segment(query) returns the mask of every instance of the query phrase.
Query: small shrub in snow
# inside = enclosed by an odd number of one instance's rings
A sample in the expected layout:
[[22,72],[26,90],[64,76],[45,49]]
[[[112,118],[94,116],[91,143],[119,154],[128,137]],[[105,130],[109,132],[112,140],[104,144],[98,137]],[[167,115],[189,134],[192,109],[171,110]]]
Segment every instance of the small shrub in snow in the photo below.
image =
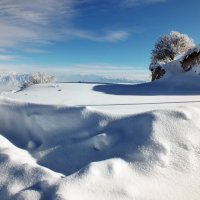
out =
[[164,62],[168,62],[174,60],[175,57],[179,55],[183,54],[187,51],[194,46],[193,40],[186,35],[178,32],[172,31],[169,35],[161,36],[156,43],[154,49],[152,50],[151,57],[151,63]]
[[48,74],[37,72],[39,73],[32,74],[27,82],[24,83],[21,88],[23,89],[28,87],[32,85],[43,83],[49,83],[53,82],[55,78],[53,77],[55,76],[46,75]]

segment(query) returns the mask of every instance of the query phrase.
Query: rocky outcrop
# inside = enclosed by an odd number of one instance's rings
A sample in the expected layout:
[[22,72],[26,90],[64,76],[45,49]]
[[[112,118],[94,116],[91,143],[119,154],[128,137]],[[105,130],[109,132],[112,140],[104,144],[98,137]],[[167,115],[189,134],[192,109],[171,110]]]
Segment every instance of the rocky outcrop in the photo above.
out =
[[196,47],[189,50],[182,58],[180,62],[181,64],[182,69],[187,72],[188,71],[189,71],[194,67],[198,65],[200,65],[200,46],[196,46]]
[[163,70],[162,66],[158,66],[156,67],[151,69],[151,74],[152,72],[151,77],[152,79],[150,80],[154,81],[159,79],[164,76],[165,72],[166,73],[164,69]]

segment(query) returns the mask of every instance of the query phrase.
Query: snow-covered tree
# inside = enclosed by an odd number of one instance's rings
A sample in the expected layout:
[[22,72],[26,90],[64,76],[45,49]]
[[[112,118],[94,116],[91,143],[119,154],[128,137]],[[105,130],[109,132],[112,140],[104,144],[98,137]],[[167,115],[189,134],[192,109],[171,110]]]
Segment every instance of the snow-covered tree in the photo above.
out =
[[194,46],[193,39],[190,38],[186,35],[175,31],[171,31],[169,35],[161,36],[156,43],[154,49],[152,50],[151,57],[151,63],[166,62],[173,61],[176,56],[184,54],[187,51]]
[[46,83],[50,83],[54,81],[55,79],[55,77],[53,76],[48,75],[44,73],[36,72],[38,73],[31,74],[29,80],[24,83],[21,88],[23,89],[35,84]]
[[51,76],[44,73],[36,72],[38,73],[33,74],[31,78],[30,77],[30,82],[33,84],[48,83],[53,82],[54,78],[54,76]]

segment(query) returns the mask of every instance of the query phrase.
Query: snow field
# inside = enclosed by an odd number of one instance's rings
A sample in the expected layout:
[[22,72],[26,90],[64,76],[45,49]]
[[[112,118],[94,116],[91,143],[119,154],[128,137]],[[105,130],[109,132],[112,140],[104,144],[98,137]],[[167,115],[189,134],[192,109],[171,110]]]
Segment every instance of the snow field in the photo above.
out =
[[172,200],[200,200],[200,95],[199,76],[191,71],[184,74],[177,61],[165,65],[166,75],[160,81],[135,85],[111,84],[55,83],[35,85],[21,91],[1,93],[0,102],[0,200],[14,199],[19,200],[25,199],[34,200],[40,199],[75,200]]

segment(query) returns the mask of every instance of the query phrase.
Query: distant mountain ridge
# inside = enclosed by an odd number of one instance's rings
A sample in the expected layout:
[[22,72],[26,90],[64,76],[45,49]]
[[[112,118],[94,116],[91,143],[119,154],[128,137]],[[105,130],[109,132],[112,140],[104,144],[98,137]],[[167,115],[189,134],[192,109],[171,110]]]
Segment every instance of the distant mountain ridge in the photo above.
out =
[[24,73],[20,74],[22,73],[10,72],[0,72],[0,92],[7,91],[17,90],[20,89],[23,84],[29,81],[32,76],[32,74]]

